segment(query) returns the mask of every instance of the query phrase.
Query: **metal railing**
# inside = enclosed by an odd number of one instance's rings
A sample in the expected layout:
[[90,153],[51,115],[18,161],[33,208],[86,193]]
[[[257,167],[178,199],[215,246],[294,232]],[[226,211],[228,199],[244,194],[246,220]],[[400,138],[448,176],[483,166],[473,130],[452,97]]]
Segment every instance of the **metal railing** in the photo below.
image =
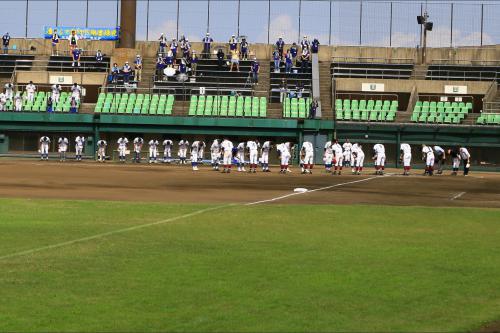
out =
[[411,58],[391,58],[369,57],[363,57],[341,56],[332,56],[332,63],[340,62],[357,63],[363,63],[386,64],[403,64],[412,65],[415,63],[415,59]]
[[500,66],[500,60],[489,60],[473,59],[469,60],[457,59],[434,59],[431,61],[431,65],[471,65],[475,66],[478,65],[487,66]]

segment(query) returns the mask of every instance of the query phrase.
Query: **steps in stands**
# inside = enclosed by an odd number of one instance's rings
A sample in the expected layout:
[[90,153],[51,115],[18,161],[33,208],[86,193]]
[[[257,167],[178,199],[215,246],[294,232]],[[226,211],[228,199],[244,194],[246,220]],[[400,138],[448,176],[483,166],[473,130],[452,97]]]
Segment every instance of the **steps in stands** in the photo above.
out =
[[412,122],[411,121],[411,112],[401,111],[397,111],[396,114],[395,122],[404,123]]
[[428,65],[418,64],[420,65],[415,65],[412,73],[410,77],[410,79],[417,80],[425,80],[427,73],[428,69]]
[[93,114],[95,109],[96,105],[95,103],[82,103],[78,111],[78,113],[85,114]]
[[322,111],[322,119],[333,119],[333,114],[331,102],[331,72],[330,68],[331,64],[330,62],[319,62],[320,87],[320,91]]
[[157,60],[148,58],[143,60],[142,80],[138,83],[138,88],[141,89],[148,89],[150,88],[154,85],[152,84],[154,75],[156,68],[156,61]]
[[31,66],[30,71],[46,71],[49,63],[49,56],[41,55],[36,55],[34,59],[33,66]]
[[254,86],[255,91],[255,95],[253,96],[262,97],[266,97],[269,102],[270,92],[270,63],[267,61],[259,61],[260,68],[259,71],[259,82],[258,84]]

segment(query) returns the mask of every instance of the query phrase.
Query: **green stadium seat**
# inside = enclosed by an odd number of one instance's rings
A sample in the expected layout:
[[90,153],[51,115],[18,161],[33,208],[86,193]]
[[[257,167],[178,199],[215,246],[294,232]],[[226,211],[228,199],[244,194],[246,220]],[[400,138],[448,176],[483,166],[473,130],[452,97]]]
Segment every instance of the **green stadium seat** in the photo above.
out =
[[298,113],[299,118],[306,118],[307,116],[306,106],[306,102],[304,98],[300,98],[299,101],[299,115]]
[[260,102],[258,97],[253,97],[252,99],[251,112],[251,116],[254,117],[259,117],[259,104]]
[[219,115],[222,116],[227,116],[228,114],[228,108],[229,100],[228,96],[223,96],[221,99],[221,105]]
[[212,116],[213,100],[213,96],[208,96],[207,95],[206,100],[204,115],[207,116]]
[[244,98],[243,96],[239,96],[236,101],[236,110],[235,115],[238,117],[242,117],[243,115],[244,102]]
[[351,120],[352,118],[351,110],[349,109],[348,109],[344,111],[344,120]]
[[190,116],[194,116],[196,115],[197,103],[198,100],[196,95],[192,95],[191,97],[189,109],[188,114]]
[[212,116],[218,116],[220,112],[220,108],[221,98],[220,96],[215,96],[214,99],[213,103]]
[[236,97],[232,96],[229,99],[228,116],[234,117],[236,112]]
[[259,116],[263,118],[267,117],[267,98],[265,97],[260,97],[259,114]]
[[298,99],[296,98],[292,98],[291,101],[291,109],[290,114],[291,118],[298,118]]
[[202,95],[200,96],[199,97],[197,107],[196,115],[199,116],[203,116],[204,114],[205,105],[205,101],[206,97]]
[[361,110],[360,113],[360,120],[364,121],[368,121],[369,119],[369,111],[365,110]]
[[251,117],[252,115],[252,98],[248,96],[244,98],[244,116],[247,117]]
[[336,120],[341,120],[345,119],[343,117],[343,111],[341,110],[336,110]]
[[361,115],[359,110],[357,109],[356,109],[352,111],[352,120],[358,121],[361,120]]

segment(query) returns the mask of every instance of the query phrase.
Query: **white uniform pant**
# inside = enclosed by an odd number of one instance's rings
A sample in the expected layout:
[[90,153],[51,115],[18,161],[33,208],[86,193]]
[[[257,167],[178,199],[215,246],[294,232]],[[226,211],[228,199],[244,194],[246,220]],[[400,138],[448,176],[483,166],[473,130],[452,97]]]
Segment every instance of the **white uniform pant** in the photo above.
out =
[[80,94],[78,93],[72,93],[71,97],[74,97],[76,101],[79,101],[80,99]]
[[383,166],[385,165],[385,161],[386,157],[385,154],[377,154],[375,162],[375,166]]
[[27,100],[31,102],[35,101],[34,100],[34,94],[35,96],[34,92],[28,92],[27,95]]
[[435,157],[433,155],[429,154],[427,154],[426,161],[426,166],[429,167],[433,167],[434,165]]
[[311,152],[306,152],[305,155],[303,163],[307,165],[312,164],[313,164],[314,160],[314,154]]
[[41,153],[42,155],[46,155],[48,154],[49,146],[48,144],[42,144],[41,147]]
[[121,146],[118,148],[119,156],[121,157],[125,157],[126,148],[125,146]]
[[289,154],[281,154],[280,163],[282,165],[286,166],[290,163],[289,162],[291,155]]
[[5,103],[0,102],[0,111],[3,111],[4,109]]
[[98,154],[99,160],[104,160],[105,158],[105,147],[99,147],[98,150]]
[[57,104],[58,102],[59,104],[60,95],[59,93],[55,94],[57,93],[52,93],[52,98],[53,102]]
[[333,154],[331,153],[325,153],[324,160],[325,165],[327,166],[331,166],[332,164],[333,158]]
[[361,155],[359,153],[358,155],[354,160],[354,166],[360,168],[364,167],[363,166],[365,155]]
[[244,152],[238,152],[237,155],[237,159],[238,159],[240,164],[245,164],[245,156]]
[[338,167],[342,167],[343,165],[343,156],[341,153],[338,157],[337,155],[335,159],[335,165],[333,166]]
[[229,165],[229,167],[232,163],[232,152],[228,151],[225,151],[223,157],[223,165]]
[[411,154],[403,154],[403,166],[406,167],[410,167],[411,163]]
[[59,147],[58,150],[59,153],[66,153],[67,151],[67,147]]
[[263,153],[262,151],[261,162],[263,164],[268,164],[269,162],[269,152],[265,151]]
[[191,152],[191,162],[194,163],[198,162],[198,160],[199,152]]
[[456,157],[452,159],[452,163],[453,165],[451,166],[455,169],[459,169],[460,165],[460,158]]
[[13,91],[6,91],[5,94],[6,99],[8,100],[12,100],[13,98]]
[[198,159],[203,159],[204,153],[204,149],[199,149],[197,156],[198,156]]
[[15,111],[22,111],[22,101],[18,99],[17,101],[16,99],[15,106]]
[[83,147],[79,146],[77,146],[76,145],[75,150],[76,155],[81,155],[83,150]]
[[164,151],[164,158],[167,159],[167,158],[171,158],[171,148],[165,148]]
[[251,150],[249,156],[249,162],[251,165],[254,164],[258,164],[258,151],[256,150]]
[[216,164],[219,163],[220,156],[220,152],[211,152],[211,162],[212,164]]
[[149,158],[152,159],[156,159],[157,157],[157,148],[155,147],[150,147],[149,150]]
[[187,153],[187,149],[185,148],[180,148],[178,154],[179,157],[182,158],[186,158]]

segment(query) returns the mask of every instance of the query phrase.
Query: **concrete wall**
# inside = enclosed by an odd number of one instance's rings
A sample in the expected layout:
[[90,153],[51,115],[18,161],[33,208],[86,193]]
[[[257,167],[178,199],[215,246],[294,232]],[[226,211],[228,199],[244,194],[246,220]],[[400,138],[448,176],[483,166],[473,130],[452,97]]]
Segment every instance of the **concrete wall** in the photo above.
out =
[[104,82],[107,75],[106,73],[90,73],[76,72],[78,73],[70,72],[57,72],[35,71],[18,71],[17,74],[17,84],[26,84],[32,81],[36,84],[49,84],[50,80],[50,76],[71,76],[73,81],[79,84],[84,85],[97,85],[101,86]]

